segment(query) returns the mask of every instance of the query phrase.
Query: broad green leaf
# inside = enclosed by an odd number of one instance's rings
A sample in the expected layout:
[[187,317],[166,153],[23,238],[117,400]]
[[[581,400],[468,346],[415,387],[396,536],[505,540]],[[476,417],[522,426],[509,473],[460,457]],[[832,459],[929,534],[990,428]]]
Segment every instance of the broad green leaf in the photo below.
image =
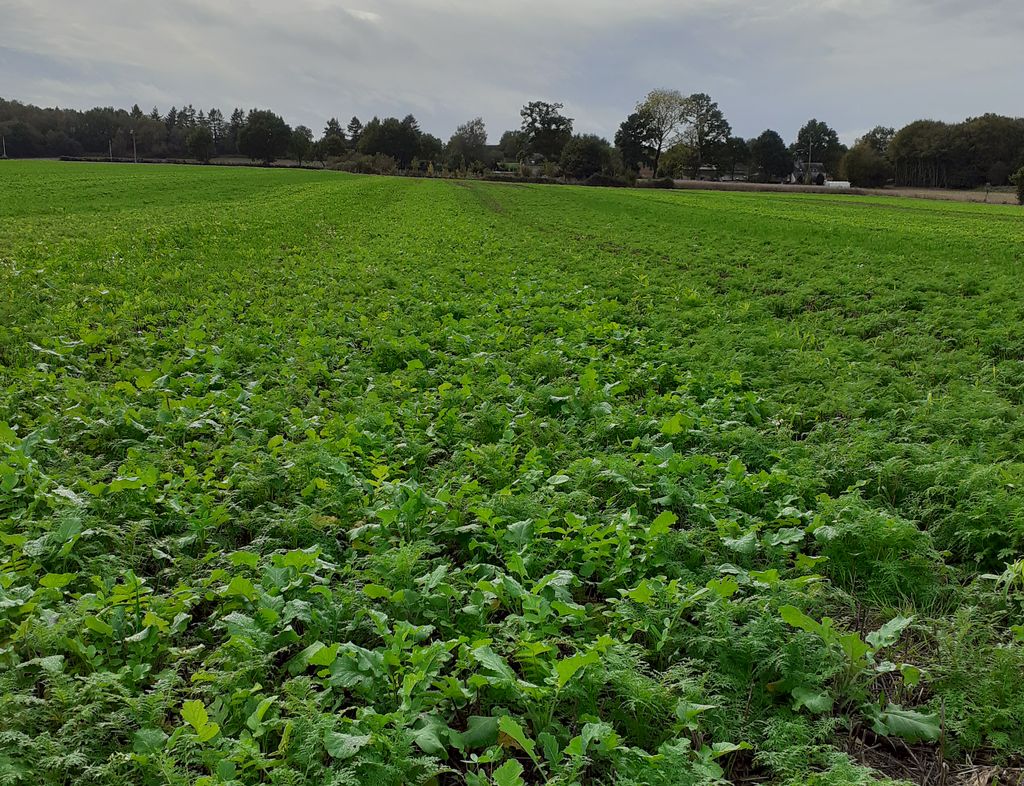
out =
[[922,675],[922,670],[911,664],[904,663],[899,667],[905,684],[909,687],[917,686],[920,682]]
[[794,711],[798,711],[802,708],[806,708],[813,713],[823,713],[830,712],[833,707],[833,700],[827,692],[818,692],[805,687],[798,687],[792,690],[792,695],[795,701],[793,707]]
[[899,616],[882,625],[882,627],[866,636],[866,641],[876,650],[890,646],[896,643],[899,639],[902,633],[913,621],[913,617],[905,617]]
[[84,619],[84,623],[87,628],[95,632],[108,637],[114,635],[114,630],[112,626],[97,617],[91,616],[86,616]]
[[851,632],[842,635],[838,637],[838,642],[843,652],[852,663],[863,663],[865,658],[871,651],[871,647],[863,641],[857,633]]
[[751,530],[739,538],[725,538],[721,541],[725,547],[742,555],[749,556],[753,554],[757,551],[758,545],[757,535],[755,531]]
[[434,715],[430,715],[421,719],[420,724],[411,731],[413,740],[421,750],[430,755],[442,756],[446,749],[446,742],[449,730],[443,719]]
[[828,557],[822,556],[810,556],[803,554],[796,554],[795,558],[796,566],[803,571],[810,571],[815,569],[820,564],[828,561]]
[[207,724],[209,720],[207,711],[203,702],[198,700],[191,700],[183,703],[181,711],[181,715],[184,721],[189,724],[197,731]]
[[599,658],[597,651],[592,650],[584,654],[580,654],[558,661],[555,667],[557,674],[557,689],[561,690],[579,671],[587,666],[598,662]]
[[351,644],[346,644],[340,647],[336,658],[330,667],[330,683],[335,687],[350,688],[360,686],[367,689],[373,686],[384,674],[384,657],[382,653],[361,648]]
[[684,415],[681,413],[677,413],[666,420],[661,427],[661,433],[667,436],[675,436],[682,432],[687,426],[684,420]]
[[649,581],[645,579],[635,588],[630,590],[619,590],[622,595],[636,603],[643,605],[649,604],[653,599],[655,594]]
[[618,737],[610,725],[606,723],[585,723],[580,734],[573,738],[566,747],[565,755],[578,758],[586,755],[591,748],[592,743],[599,743],[598,748],[606,752],[618,746]]
[[237,567],[244,566],[255,568],[259,565],[259,556],[253,552],[243,551],[237,551],[230,554],[228,558],[231,564]]
[[463,751],[476,750],[486,748],[492,745],[498,740],[499,728],[499,722],[497,718],[484,716],[470,716],[467,720],[467,729],[462,732],[451,732],[450,737],[453,745]]
[[339,648],[338,644],[328,646],[318,640],[307,647],[289,661],[288,666],[289,673],[296,675],[306,670],[309,666],[326,667],[331,666],[336,659]]
[[18,441],[17,433],[4,421],[0,421],[0,444],[12,444]]
[[516,682],[516,675],[506,661],[488,646],[483,646],[477,648],[472,651],[474,658],[487,670],[501,677],[505,680],[511,682]]
[[78,575],[74,573],[62,573],[60,574],[48,573],[41,578],[39,582],[42,587],[49,588],[62,588],[68,585]]
[[256,731],[262,722],[266,714],[276,699],[276,697],[267,697],[260,701],[256,709],[247,717],[246,726],[252,731]]
[[743,750],[749,750],[752,746],[746,742],[742,742],[737,744],[726,742],[717,742],[712,744],[711,748],[713,753],[713,758],[719,758],[728,754]]
[[377,584],[368,584],[363,587],[363,593],[371,599],[380,599],[385,598],[390,599],[393,593],[391,589]]
[[806,615],[794,606],[786,605],[779,608],[780,615],[784,622],[792,626],[810,632],[821,633],[822,625]]
[[683,724],[685,728],[692,730],[696,730],[698,716],[707,711],[715,708],[717,705],[712,705],[693,703],[685,700],[681,700],[677,703],[675,712],[677,717]]
[[335,644],[334,645],[323,647],[308,657],[307,661],[309,665],[313,666],[326,667],[331,665],[334,661],[336,657],[339,645]]
[[535,743],[530,739],[526,735],[519,723],[510,716],[505,715],[499,718],[498,726],[499,734],[503,735],[514,742],[515,746],[525,751],[535,763],[538,762],[535,751]]
[[141,390],[147,390],[152,387],[154,382],[163,375],[160,369],[151,370],[140,372],[135,378],[135,387]]
[[538,740],[545,758],[549,764],[556,764],[563,754],[556,737],[548,732],[541,732],[538,736]]
[[258,593],[254,585],[249,579],[242,576],[234,576],[221,594],[225,597],[242,597],[249,600],[253,600],[258,597]]
[[941,732],[938,716],[934,714],[926,714],[911,710],[905,710],[900,705],[891,704],[883,711],[878,711],[875,716],[874,731],[879,734],[889,736],[897,736],[911,743],[926,741],[933,742],[939,739]]
[[494,771],[492,775],[495,786],[524,786],[525,782],[521,776],[524,770],[522,764],[514,759],[510,759]]
[[315,567],[320,551],[319,547],[311,547],[308,549],[294,549],[287,552],[283,555],[275,555],[275,560],[279,560],[281,565],[285,567],[291,568],[300,571]]
[[777,585],[780,580],[780,574],[778,570],[774,569],[769,569],[762,571],[750,571],[749,576],[753,581],[768,585],[770,587]]
[[717,579],[712,579],[707,584],[707,588],[711,590],[721,598],[730,598],[739,591],[740,586],[737,580],[732,577],[724,577]]
[[219,732],[219,725],[216,723],[207,723],[197,730],[197,735],[199,742],[207,742],[216,736]]
[[332,732],[327,732],[324,738],[325,746],[328,753],[333,759],[345,760],[354,756],[371,741],[371,735],[357,735]]
[[653,537],[668,534],[678,521],[677,515],[670,511],[662,511],[654,520],[651,524],[648,531],[649,536]]
[[30,659],[18,664],[17,669],[25,669],[37,666],[49,674],[60,674],[64,669],[64,663],[65,659],[64,655],[59,654]]
[[783,545],[791,545],[802,542],[805,538],[806,532],[800,528],[784,528],[777,531],[765,535],[764,540],[765,544],[772,547]]
[[152,728],[144,728],[135,732],[133,736],[133,751],[138,754],[145,755],[153,754],[162,750],[165,742],[168,738],[168,735],[160,729]]

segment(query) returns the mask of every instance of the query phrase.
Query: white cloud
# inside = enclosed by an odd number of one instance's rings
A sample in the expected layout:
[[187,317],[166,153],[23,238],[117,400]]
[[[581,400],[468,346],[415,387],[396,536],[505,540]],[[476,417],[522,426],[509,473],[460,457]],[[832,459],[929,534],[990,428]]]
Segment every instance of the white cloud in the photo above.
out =
[[378,14],[374,12],[354,9],[348,9],[348,13],[355,18],[364,21],[374,23],[382,21],[382,17]]

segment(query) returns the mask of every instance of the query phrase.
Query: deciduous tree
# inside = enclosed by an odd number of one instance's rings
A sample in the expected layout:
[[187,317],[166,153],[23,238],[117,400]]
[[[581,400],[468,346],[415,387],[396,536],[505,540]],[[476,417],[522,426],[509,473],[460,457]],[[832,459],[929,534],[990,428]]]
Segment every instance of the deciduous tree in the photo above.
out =
[[188,150],[192,157],[203,163],[208,163],[213,152],[214,148],[214,140],[213,135],[209,128],[205,125],[195,125],[188,133],[186,137],[186,143]]
[[498,146],[502,155],[505,160],[514,161],[520,161],[523,157],[525,153],[525,142],[522,131],[516,130],[508,130],[503,133]]
[[853,185],[858,187],[875,188],[885,185],[890,176],[890,166],[883,156],[871,143],[862,141],[849,150],[842,159],[840,166],[840,174]]
[[645,166],[651,166],[654,162],[654,147],[655,131],[650,117],[645,109],[639,109],[627,117],[625,121],[621,124],[615,136],[615,144],[621,154],[623,164],[627,170],[635,172]]
[[[791,152],[800,159],[808,163],[819,162],[823,164],[828,172],[837,171],[840,160],[845,152],[845,148],[841,143],[835,130],[822,121],[811,119],[800,130]],[[811,169],[807,167],[808,177]]]
[[301,125],[295,128],[292,132],[287,154],[301,166],[304,161],[310,159],[312,154],[313,140],[313,133],[308,127]]
[[429,163],[434,164],[440,163],[443,157],[444,149],[444,144],[441,139],[434,135],[427,133],[421,133],[419,139],[417,157],[425,164]]
[[420,135],[414,123],[392,117],[382,120],[375,118],[365,125],[359,137],[358,151],[370,155],[380,154],[391,157],[403,168],[407,168],[411,162],[420,152]]
[[467,167],[476,162],[485,163],[489,157],[487,149],[487,132],[483,119],[478,117],[459,126],[449,140],[446,150],[446,156],[450,167],[458,169]]
[[881,155],[885,155],[892,140],[895,135],[895,129],[883,126],[877,126],[855,142],[855,145],[865,144]]
[[767,181],[774,181],[783,179],[793,172],[793,163],[792,156],[781,136],[775,131],[770,129],[765,131],[750,143],[752,164],[761,179]]
[[611,147],[605,139],[595,135],[575,135],[564,146],[560,160],[560,166],[564,175],[579,180],[584,180],[595,174],[602,173],[611,174]]
[[693,163],[695,159],[694,151],[684,142],[678,142],[666,150],[662,156],[659,163],[658,176],[676,179],[686,177],[693,169]]
[[249,114],[244,125],[239,132],[238,145],[239,151],[246,155],[252,160],[258,160],[268,165],[286,153],[291,137],[291,129],[280,116],[270,111],[262,110],[253,110]]
[[705,93],[695,93],[685,100],[686,123],[682,138],[693,152],[692,172],[695,178],[715,148],[727,140],[732,130],[718,104]]
[[677,90],[657,89],[650,92],[636,108],[637,113],[644,115],[650,132],[649,145],[653,150],[652,162],[656,175],[659,169],[661,156],[667,148],[678,142],[689,118],[689,107],[687,99]]
[[728,173],[730,177],[735,178],[739,167],[748,165],[751,157],[750,147],[744,138],[732,136],[711,150],[711,161],[722,174]]
[[521,111],[524,146],[528,153],[538,155],[548,161],[558,161],[563,148],[572,136],[573,120],[560,114],[564,104],[533,101],[524,106]]

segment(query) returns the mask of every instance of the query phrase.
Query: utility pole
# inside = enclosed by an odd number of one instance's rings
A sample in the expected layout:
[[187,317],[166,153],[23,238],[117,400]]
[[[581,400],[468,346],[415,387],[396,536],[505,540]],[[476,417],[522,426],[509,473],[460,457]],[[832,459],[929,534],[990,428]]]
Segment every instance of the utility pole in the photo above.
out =
[[112,163],[113,158],[112,155],[112,139],[108,139],[108,153],[109,159]]
[[4,135],[2,138],[2,158],[5,159],[7,158],[6,149],[6,140]]
[[132,138],[133,146],[133,162],[137,164],[138,162],[136,141],[135,132],[134,128],[129,130]]
[[800,152],[806,152],[805,171],[804,177],[805,185],[812,185],[812,179],[811,164],[813,159],[814,139],[810,134],[807,141],[807,148],[803,151],[797,151]]

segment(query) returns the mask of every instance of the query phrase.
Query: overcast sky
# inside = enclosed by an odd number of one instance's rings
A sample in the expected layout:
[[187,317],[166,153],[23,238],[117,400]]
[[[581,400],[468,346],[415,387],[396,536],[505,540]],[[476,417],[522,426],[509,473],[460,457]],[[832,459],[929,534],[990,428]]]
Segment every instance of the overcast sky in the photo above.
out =
[[875,124],[899,126],[920,117],[955,120],[989,111],[1024,116],[1024,0],[350,0],[0,0],[0,96],[47,106],[86,108],[96,105],[159,107],[163,113],[171,106],[270,108],[319,132],[327,119],[415,114],[423,128],[446,139],[457,124],[480,114],[495,142],[503,130],[519,126],[518,108],[532,98],[563,102],[578,131],[611,135],[639,98],[654,86],[709,93],[721,105],[736,134],[750,137],[771,126],[789,140],[809,116],[825,120],[848,142]]

